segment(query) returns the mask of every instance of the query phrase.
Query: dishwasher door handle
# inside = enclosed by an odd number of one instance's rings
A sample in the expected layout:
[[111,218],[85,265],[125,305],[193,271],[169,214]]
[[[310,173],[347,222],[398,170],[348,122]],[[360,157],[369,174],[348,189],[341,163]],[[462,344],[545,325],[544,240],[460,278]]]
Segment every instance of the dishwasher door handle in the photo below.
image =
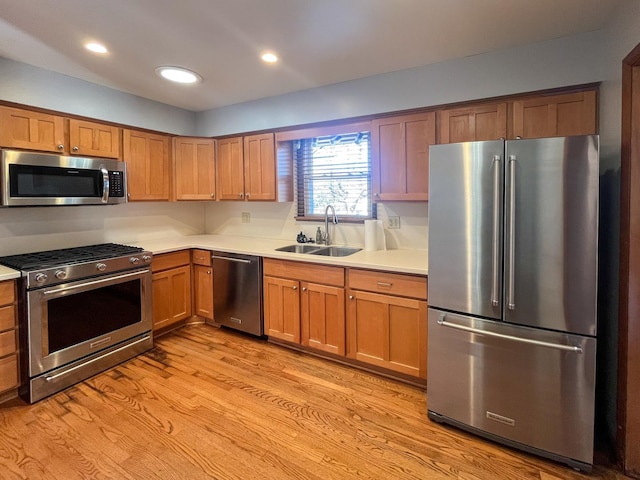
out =
[[252,263],[251,260],[242,259],[229,257],[224,256],[212,255],[212,259],[217,259],[230,261],[239,263],[243,263],[248,264]]

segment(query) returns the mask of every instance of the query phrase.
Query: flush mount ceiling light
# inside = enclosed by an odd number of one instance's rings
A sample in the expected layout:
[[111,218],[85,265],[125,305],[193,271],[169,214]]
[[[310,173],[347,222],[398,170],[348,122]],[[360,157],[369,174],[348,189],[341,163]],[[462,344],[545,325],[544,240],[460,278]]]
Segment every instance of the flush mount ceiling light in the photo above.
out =
[[107,48],[103,45],[99,43],[95,42],[89,42],[84,45],[86,49],[94,53],[103,54],[109,53],[108,52]]
[[188,84],[194,84],[202,81],[202,77],[198,74],[185,68],[173,66],[162,66],[155,69],[157,74],[166,79],[177,83]]
[[261,56],[261,58],[264,62],[269,63],[274,63],[278,61],[278,56],[272,52],[264,52]]

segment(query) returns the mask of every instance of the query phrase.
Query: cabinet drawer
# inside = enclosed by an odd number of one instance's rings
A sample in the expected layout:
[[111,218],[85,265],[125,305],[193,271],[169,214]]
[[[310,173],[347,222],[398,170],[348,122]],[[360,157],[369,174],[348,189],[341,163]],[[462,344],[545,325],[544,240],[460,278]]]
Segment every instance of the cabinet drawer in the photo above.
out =
[[395,295],[415,298],[427,300],[427,278],[422,276],[415,276],[375,271],[355,269],[350,269],[348,274],[349,288],[354,289]]
[[199,265],[207,266],[211,266],[211,251],[198,249],[194,249],[192,252],[192,263]]
[[186,265],[191,263],[189,250],[182,250],[176,252],[166,253],[153,256],[152,267],[152,272],[156,272]]
[[16,330],[12,330],[6,332],[0,333],[0,357],[7,355],[12,354],[16,352]]
[[266,258],[263,262],[263,269],[264,275],[293,279],[321,284],[343,287],[345,283],[344,276],[344,268],[300,262]]
[[17,356],[15,354],[5,358],[0,358],[0,392],[2,392],[18,386],[18,367]]
[[6,305],[14,303],[15,299],[15,281],[10,280],[8,281],[0,282],[0,305]]
[[8,306],[0,308],[0,331],[8,330],[14,328],[16,324],[15,317],[15,308],[12,304]]

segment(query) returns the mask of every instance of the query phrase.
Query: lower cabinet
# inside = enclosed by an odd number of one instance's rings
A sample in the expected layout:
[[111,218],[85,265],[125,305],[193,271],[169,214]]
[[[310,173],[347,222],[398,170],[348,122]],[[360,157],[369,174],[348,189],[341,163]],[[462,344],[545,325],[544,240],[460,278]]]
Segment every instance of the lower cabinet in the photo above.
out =
[[194,249],[192,252],[193,276],[194,280],[194,314],[209,320],[214,320],[213,289],[213,273],[211,256],[211,252],[206,250]]
[[427,287],[426,277],[405,275],[354,269],[350,269],[347,308],[347,357],[379,367],[422,379],[426,379],[427,365]]
[[[17,329],[16,286],[14,280],[0,282],[0,399],[4,398],[6,399],[10,398],[12,390],[17,388],[19,383],[18,356],[17,343]],[[9,397],[5,397],[8,393]]]
[[191,302],[191,265],[190,254],[188,250],[155,255],[152,262],[153,280],[153,331],[164,329],[192,315]]
[[264,273],[263,290],[265,333],[269,337],[303,345],[315,349],[344,356],[346,350],[345,329],[344,268],[270,259],[264,259],[263,268]]

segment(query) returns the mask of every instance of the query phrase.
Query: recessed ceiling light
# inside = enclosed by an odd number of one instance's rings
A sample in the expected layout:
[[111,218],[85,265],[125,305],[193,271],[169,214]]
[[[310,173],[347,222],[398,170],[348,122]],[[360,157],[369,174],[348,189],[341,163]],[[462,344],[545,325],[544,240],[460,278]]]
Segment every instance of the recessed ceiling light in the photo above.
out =
[[173,66],[162,66],[155,69],[156,73],[164,78],[174,82],[186,84],[191,84],[198,83],[202,81],[202,77],[198,74],[185,68]]
[[91,51],[92,52],[102,54],[108,53],[108,52],[107,48],[103,45],[99,43],[94,42],[90,42],[90,43],[85,44],[85,48]]
[[278,59],[277,55],[271,52],[266,52],[261,55],[261,59],[265,62],[270,63],[274,63],[278,61]]

